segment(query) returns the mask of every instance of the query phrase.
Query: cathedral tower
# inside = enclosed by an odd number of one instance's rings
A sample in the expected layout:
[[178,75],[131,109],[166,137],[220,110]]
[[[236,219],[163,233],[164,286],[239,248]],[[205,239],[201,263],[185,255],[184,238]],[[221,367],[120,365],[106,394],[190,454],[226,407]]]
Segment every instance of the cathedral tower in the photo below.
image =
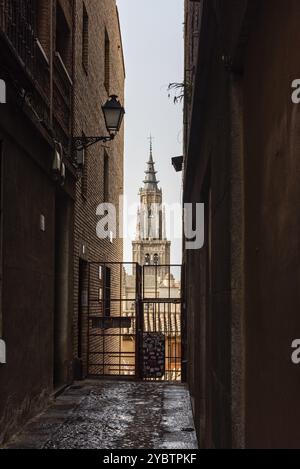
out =
[[165,209],[163,205],[162,194],[162,190],[158,187],[159,182],[156,177],[155,164],[153,160],[153,152],[152,139],[150,136],[150,154],[145,173],[145,178],[143,182],[143,187],[139,190],[140,203],[137,215],[137,223],[136,238],[133,242],[133,262],[137,262],[141,265],[170,265],[170,250],[171,242],[166,239],[166,224]]

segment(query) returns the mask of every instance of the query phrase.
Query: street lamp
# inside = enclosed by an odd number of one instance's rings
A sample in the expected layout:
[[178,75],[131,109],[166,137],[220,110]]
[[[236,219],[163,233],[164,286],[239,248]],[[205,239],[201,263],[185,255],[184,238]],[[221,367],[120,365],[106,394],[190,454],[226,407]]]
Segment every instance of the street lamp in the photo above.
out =
[[108,136],[104,136],[88,137],[84,136],[78,137],[74,137],[73,141],[75,149],[79,151],[83,150],[86,148],[99,142],[105,142],[112,141],[120,130],[125,113],[125,111],[118,98],[116,95],[111,95],[110,98],[102,108],[102,110],[104,117],[107,130],[109,134]]
[[122,124],[123,118],[125,114],[125,111],[118,100],[116,95],[112,95],[110,98],[102,108],[105,120],[106,128],[110,135],[113,135],[119,131]]

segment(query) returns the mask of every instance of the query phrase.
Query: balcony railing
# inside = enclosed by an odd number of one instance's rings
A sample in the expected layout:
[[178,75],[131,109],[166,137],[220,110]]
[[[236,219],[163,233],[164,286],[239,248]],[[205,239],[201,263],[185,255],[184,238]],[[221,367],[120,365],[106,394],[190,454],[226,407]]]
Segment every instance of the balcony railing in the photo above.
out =
[[35,69],[35,65],[36,43],[34,31],[34,0],[0,0],[0,26],[1,32],[5,34],[6,37],[15,51],[18,57],[23,63],[26,68],[34,75]]

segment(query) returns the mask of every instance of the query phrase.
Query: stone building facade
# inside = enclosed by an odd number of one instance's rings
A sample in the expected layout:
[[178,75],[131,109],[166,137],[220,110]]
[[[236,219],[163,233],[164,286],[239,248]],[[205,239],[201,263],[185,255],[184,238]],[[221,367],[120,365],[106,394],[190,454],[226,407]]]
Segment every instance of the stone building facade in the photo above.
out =
[[299,369],[291,361],[291,344],[300,331],[299,262],[299,213],[300,187],[298,177],[300,108],[291,101],[291,83],[300,76],[300,63],[298,54],[300,9],[298,0],[232,1],[186,0],[185,128],[184,202],[205,202],[206,210],[205,224],[206,236],[204,249],[197,251],[185,251],[184,256],[187,336],[186,340],[187,372],[201,446],[205,448],[299,448]]

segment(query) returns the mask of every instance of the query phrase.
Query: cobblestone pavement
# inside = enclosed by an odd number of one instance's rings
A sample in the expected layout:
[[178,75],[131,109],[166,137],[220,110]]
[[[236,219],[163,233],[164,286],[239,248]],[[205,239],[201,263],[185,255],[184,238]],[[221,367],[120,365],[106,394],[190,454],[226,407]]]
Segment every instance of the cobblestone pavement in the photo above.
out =
[[21,434],[16,437],[6,448],[12,449],[197,449],[197,444],[190,403],[189,393],[184,385],[161,383],[146,383],[111,381],[85,381],[74,385],[58,398],[47,411],[29,423]]

